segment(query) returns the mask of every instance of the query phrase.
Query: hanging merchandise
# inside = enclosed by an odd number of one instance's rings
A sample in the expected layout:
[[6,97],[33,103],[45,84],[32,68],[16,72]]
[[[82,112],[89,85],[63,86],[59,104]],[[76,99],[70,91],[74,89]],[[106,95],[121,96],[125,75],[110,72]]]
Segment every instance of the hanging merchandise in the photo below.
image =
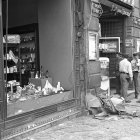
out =
[[39,78],[38,73],[38,72],[37,70],[35,77],[36,79]]
[[17,64],[18,60],[18,58],[16,58],[16,57],[12,51],[10,49],[9,54],[10,58]]

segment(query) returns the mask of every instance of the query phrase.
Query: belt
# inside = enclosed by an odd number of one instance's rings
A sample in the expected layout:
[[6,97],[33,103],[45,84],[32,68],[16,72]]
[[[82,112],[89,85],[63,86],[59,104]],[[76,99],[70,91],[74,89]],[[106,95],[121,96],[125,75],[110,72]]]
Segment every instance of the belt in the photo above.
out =
[[139,73],[139,71],[133,71],[133,73]]
[[129,73],[123,72],[119,72],[123,74],[127,74]]

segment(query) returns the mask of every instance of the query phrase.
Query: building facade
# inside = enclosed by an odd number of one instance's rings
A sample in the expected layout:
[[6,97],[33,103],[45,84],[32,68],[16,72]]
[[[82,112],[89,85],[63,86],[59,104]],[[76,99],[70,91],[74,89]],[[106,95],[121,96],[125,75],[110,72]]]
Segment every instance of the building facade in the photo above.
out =
[[104,0],[106,1],[100,0],[100,2],[104,12],[100,18],[102,37],[120,37],[120,51],[123,53],[129,53],[132,57],[132,53],[135,51],[139,51],[138,47],[139,33],[138,21],[139,17],[139,1],[135,0],[137,1],[129,0],[131,1],[117,0],[119,1],[113,0]]
[[100,68],[98,44],[99,42],[99,14],[92,12],[92,1],[88,0],[59,0],[61,1],[53,0],[40,0],[42,1],[34,0],[16,0],[10,1],[0,0],[0,37],[1,41],[0,48],[0,61],[1,65],[0,70],[0,125],[1,139],[13,139],[29,132],[34,131],[39,128],[47,128],[56,124],[63,120],[68,119],[79,114],[86,109],[85,97],[87,92],[94,92],[95,94],[97,88],[100,87]]
[[[139,32],[139,21],[138,23],[139,15],[139,8],[140,2],[137,0],[136,1],[132,0],[117,0],[99,0],[100,6],[102,10],[102,14],[99,18],[99,22],[101,29],[100,28],[101,35],[99,39],[100,45],[99,44],[100,52],[100,57],[107,57],[110,59],[109,68],[109,74],[111,82],[110,83],[111,88],[115,88],[115,77],[116,77],[115,73],[116,63],[115,64],[116,58],[116,52],[127,53],[131,57],[133,56],[133,52],[139,52],[139,37],[140,39]],[[118,38],[118,41],[114,41],[117,40]]]
[[[128,53],[132,56],[133,51],[139,51],[140,47],[140,34],[139,30],[140,26],[140,13],[139,8],[140,4],[139,0],[59,0],[40,0],[42,1],[34,0],[15,0],[9,1],[1,0],[0,6],[1,10],[0,14],[0,37],[1,41],[0,48],[0,61],[1,65],[0,70],[0,124],[1,139],[5,138],[7,139],[17,137],[27,132],[33,131],[38,128],[43,127],[47,128],[56,124],[61,120],[67,119],[81,113],[82,110],[86,110],[85,96],[89,92],[96,94],[98,93],[101,82],[100,66],[99,57],[110,57],[110,77],[114,77],[115,57],[115,52],[120,51],[124,53]],[[37,80],[39,81],[39,86],[43,84],[44,80],[40,77],[34,79],[35,75],[42,72],[42,69],[48,70],[45,76],[53,86],[56,86],[59,81],[65,90],[63,92],[49,96],[31,93],[24,90],[22,98],[21,99],[21,94],[15,94],[16,92],[8,82],[16,79],[17,81],[22,87],[17,90],[28,88],[26,87],[33,89],[28,84],[29,80],[33,82]],[[8,55],[11,55],[11,51],[15,54],[14,63],[18,59],[20,62],[19,76],[13,76],[13,66],[8,66],[12,58]],[[15,35],[20,35],[20,43],[12,45],[8,42],[9,37],[15,37]],[[106,48],[106,51],[101,52],[99,44],[104,42],[106,44],[113,44],[110,48]],[[26,65],[21,65],[25,63],[25,62],[34,63],[32,69]],[[116,38],[120,41],[115,46],[114,43]],[[32,72],[35,72],[32,79]],[[6,41],[3,41],[3,36]],[[12,97],[9,101],[9,96]],[[108,43],[107,38],[110,39]],[[103,40],[100,42],[101,37]],[[9,79],[14,77],[15,79]],[[18,65],[13,64],[17,67]]]

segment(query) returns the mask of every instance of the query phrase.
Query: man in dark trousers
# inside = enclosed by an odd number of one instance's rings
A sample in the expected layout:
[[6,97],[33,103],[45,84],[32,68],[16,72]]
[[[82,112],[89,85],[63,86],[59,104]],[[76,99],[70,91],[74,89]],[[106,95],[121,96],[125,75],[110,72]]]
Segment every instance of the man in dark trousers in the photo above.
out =
[[119,65],[120,61],[123,60],[122,55],[120,52],[117,52],[116,55],[116,68],[115,72],[116,76],[116,92],[118,95],[122,95],[120,93],[121,85],[120,78]]
[[133,60],[131,62],[133,73],[133,78],[135,89],[135,97],[137,100],[139,93],[140,95],[140,63],[139,54],[138,53],[134,53],[133,56]]
[[130,80],[132,83],[133,79],[133,75],[131,63],[128,61],[129,56],[126,54],[123,55],[123,60],[120,61],[119,66],[120,77],[121,85],[121,95],[125,100],[126,103],[130,103],[131,101],[128,100],[127,95],[128,88]]

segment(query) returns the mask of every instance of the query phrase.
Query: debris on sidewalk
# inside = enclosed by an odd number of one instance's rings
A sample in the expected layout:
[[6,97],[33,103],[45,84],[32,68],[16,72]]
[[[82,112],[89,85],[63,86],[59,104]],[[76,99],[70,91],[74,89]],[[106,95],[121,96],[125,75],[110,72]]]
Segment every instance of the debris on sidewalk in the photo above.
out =
[[118,96],[107,96],[109,95],[103,96],[99,96],[101,95],[96,96],[89,93],[86,98],[87,105],[88,111],[89,109],[89,114],[92,114],[93,116],[93,118],[103,120],[113,120],[117,121],[117,120],[126,118],[131,119],[135,117],[140,117],[140,110],[136,109],[136,107],[130,104],[126,104],[123,97]]
[[120,119],[118,116],[111,116],[104,119],[107,120],[115,120],[116,121]]
[[33,138],[29,137],[24,140],[36,140]]

